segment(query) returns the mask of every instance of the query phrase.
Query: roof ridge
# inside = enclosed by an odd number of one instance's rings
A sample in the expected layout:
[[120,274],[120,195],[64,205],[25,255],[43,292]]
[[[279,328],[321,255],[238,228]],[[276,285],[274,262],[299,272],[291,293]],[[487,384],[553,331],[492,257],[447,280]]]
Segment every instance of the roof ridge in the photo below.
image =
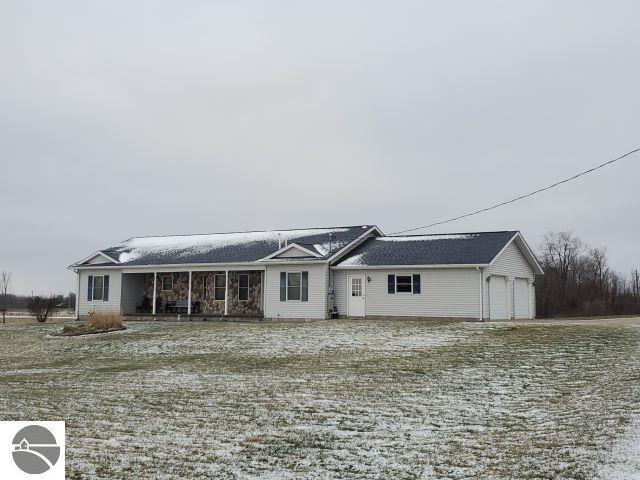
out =
[[271,232],[275,233],[282,232],[291,232],[301,230],[327,230],[343,228],[343,229],[360,228],[369,228],[378,227],[374,224],[362,224],[360,225],[337,226],[319,227],[305,227],[299,228],[279,229],[257,230],[240,231],[218,232],[203,233],[181,234],[150,235],[134,236],[120,242],[123,243],[132,239],[151,238],[156,238],[179,237],[194,236],[221,235],[247,233],[266,233]]
[[433,236],[458,235],[486,234],[491,233],[516,233],[520,230],[496,230],[494,231],[486,231],[464,232],[455,232],[439,233],[421,234],[399,235],[385,235],[379,238],[391,237],[394,238],[412,237]]

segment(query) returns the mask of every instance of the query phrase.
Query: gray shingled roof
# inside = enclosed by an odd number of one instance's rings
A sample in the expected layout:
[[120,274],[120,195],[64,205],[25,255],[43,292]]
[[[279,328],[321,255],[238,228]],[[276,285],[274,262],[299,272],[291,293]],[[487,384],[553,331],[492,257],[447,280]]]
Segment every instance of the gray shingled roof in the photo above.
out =
[[486,264],[490,263],[493,259],[517,232],[512,231],[464,233],[457,234],[431,235],[390,236],[368,239],[352,251],[339,262],[340,266],[424,265]]
[[241,263],[257,261],[277,251],[280,239],[285,240],[290,244],[295,243],[303,244],[327,258],[359,237],[374,226],[368,225],[342,227],[271,231],[244,232],[146,237],[133,237],[117,245],[100,251],[124,265],[159,265],[213,263]]

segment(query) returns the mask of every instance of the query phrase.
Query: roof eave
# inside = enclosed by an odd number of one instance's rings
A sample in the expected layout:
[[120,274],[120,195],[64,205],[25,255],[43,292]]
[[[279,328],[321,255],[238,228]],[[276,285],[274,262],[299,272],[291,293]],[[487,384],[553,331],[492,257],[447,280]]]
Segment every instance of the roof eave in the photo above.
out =
[[455,268],[484,268],[490,265],[484,262],[483,264],[424,264],[402,265],[340,265],[332,266],[331,268],[339,270],[375,269],[432,269]]

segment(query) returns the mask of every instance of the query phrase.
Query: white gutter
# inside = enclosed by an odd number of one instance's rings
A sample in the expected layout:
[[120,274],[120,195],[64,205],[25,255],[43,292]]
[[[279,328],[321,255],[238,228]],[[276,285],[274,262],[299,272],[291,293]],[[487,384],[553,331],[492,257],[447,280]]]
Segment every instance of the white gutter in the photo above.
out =
[[405,269],[434,269],[457,268],[455,269],[463,268],[463,269],[484,267],[489,266],[486,264],[436,264],[432,265],[382,265],[378,266],[356,265],[342,265],[332,266],[331,268],[338,270],[372,270]]
[[80,273],[78,270],[74,270],[77,276],[77,287],[75,303],[76,304],[75,311],[75,319],[78,320],[79,318],[79,307],[80,301],[79,303],[80,293]]
[[480,303],[479,301],[480,309],[479,320],[484,322],[484,316],[483,318],[484,312],[484,294],[483,269],[479,267],[476,267],[476,269],[479,273],[479,277],[480,283],[479,287],[480,297]]

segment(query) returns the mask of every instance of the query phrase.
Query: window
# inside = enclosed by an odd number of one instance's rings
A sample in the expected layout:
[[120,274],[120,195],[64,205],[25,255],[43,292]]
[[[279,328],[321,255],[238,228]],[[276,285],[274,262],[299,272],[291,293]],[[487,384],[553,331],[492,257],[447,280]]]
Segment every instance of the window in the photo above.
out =
[[172,291],[173,289],[173,276],[171,275],[163,275],[161,283],[162,287],[162,291]]
[[89,275],[87,281],[88,281],[87,290],[87,301],[108,301],[109,293],[109,275]]
[[104,297],[104,276],[93,276],[92,299],[95,301],[103,301]]
[[352,277],[351,280],[352,285],[351,292],[351,296],[356,297],[361,297],[363,293],[362,290],[362,278],[360,277]]
[[301,285],[302,285],[300,272],[294,272],[296,273],[289,272],[287,275],[287,300],[292,300],[297,301],[301,300]]
[[239,301],[247,301],[249,298],[249,274],[239,274],[238,293],[238,297]]
[[226,286],[226,274],[214,274],[214,300],[225,300]]
[[412,275],[396,275],[396,293],[412,293],[413,289],[412,282]]
[[203,300],[207,300],[208,296],[208,281],[207,283],[208,278],[207,274],[204,274],[203,279]]
[[302,272],[280,272],[280,301],[298,301],[307,302],[308,300],[309,272],[307,270]]

